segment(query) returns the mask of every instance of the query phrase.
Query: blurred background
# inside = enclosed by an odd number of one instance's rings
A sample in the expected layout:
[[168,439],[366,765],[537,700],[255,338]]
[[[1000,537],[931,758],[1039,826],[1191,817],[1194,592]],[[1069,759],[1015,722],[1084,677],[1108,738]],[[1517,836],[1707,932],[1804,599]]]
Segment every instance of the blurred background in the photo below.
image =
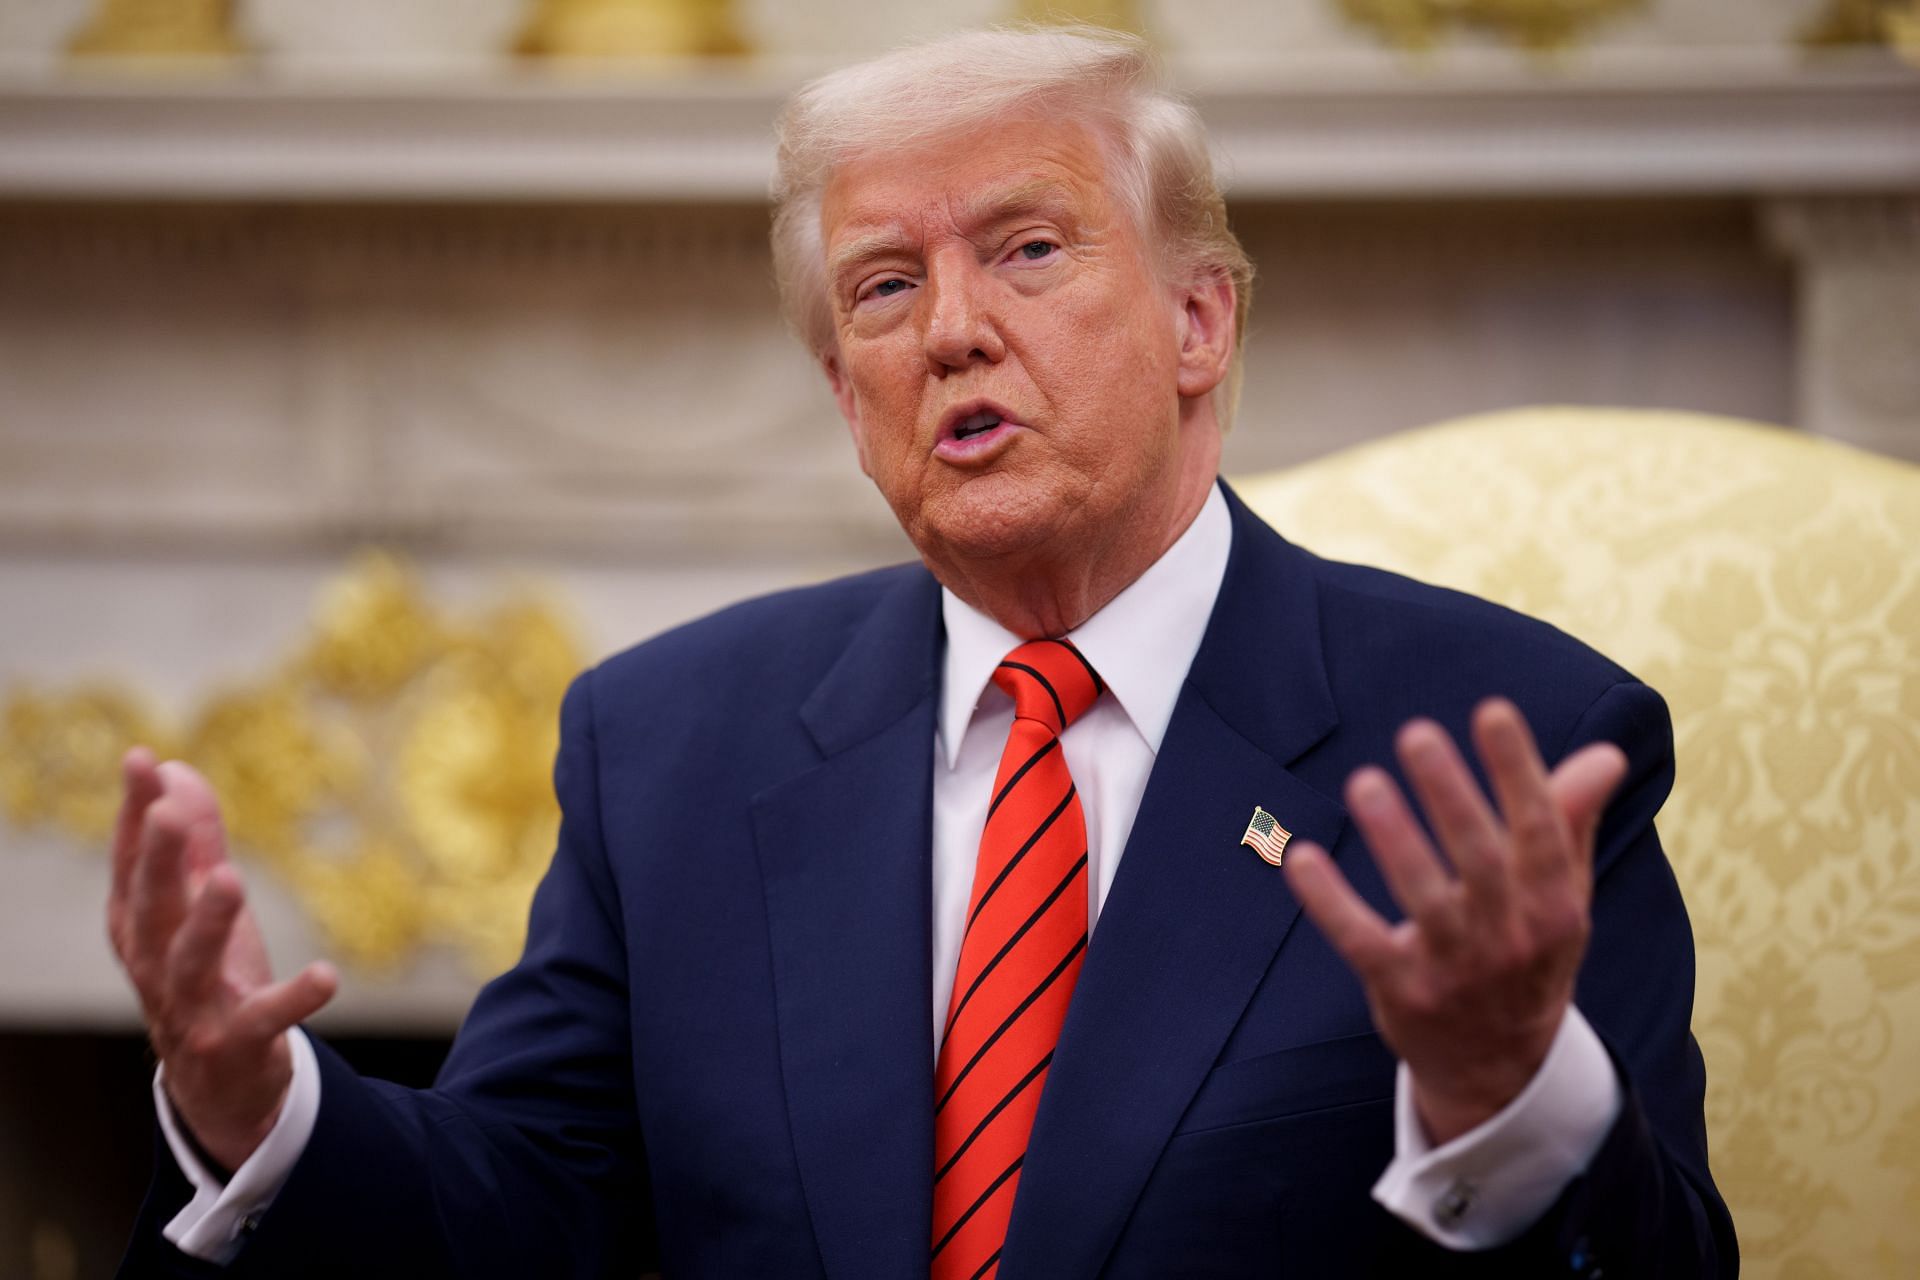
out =
[[[1920,0],[1153,0],[1087,4],[968,0],[0,0],[0,1276],[51,1280],[110,1275],[150,1161],[149,1057],[101,927],[115,760],[136,739],[194,761],[217,781],[280,967],[336,957],[346,986],[319,1023],[364,1069],[424,1083],[481,979],[509,963],[555,827],[546,781],[558,694],[579,666],[744,595],[908,557],[911,551],[857,468],[821,379],[776,318],[766,237],[772,114],[809,75],[915,37],[996,21],[1070,16],[1144,32],[1210,122],[1228,179],[1233,221],[1259,264],[1242,409],[1227,452],[1228,474],[1262,473],[1446,417],[1532,404],[1656,407],[1735,416],[1920,461]],[[1735,1204],[1754,1276],[1920,1274],[1920,1151],[1918,1113],[1881,1115],[1883,1168],[1852,1188],[1781,1167]],[[1904,908],[1907,951],[1920,956],[1919,895]]]

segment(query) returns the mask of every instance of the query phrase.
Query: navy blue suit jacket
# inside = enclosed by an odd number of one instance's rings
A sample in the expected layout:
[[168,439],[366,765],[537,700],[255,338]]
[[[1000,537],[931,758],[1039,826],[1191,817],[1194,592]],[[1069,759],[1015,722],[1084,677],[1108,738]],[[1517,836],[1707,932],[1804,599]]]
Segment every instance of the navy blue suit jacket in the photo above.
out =
[[[1701,1060],[1688,1031],[1694,965],[1687,919],[1651,822],[1673,778],[1669,724],[1661,699],[1615,666],[1551,628],[1471,598],[1318,558],[1287,544],[1234,499],[1232,552],[1221,595],[1175,710],[1080,977],[1036,1121],[999,1274],[1003,1277],[1506,1275],[1704,1276],[1735,1273],[1733,1230],[1706,1170]],[[632,1276],[651,1245],[667,1277],[910,1277],[927,1271],[931,1203],[930,822],[936,705],[943,643],[938,585],[916,564],[749,602],[641,645],[581,677],[567,697],[555,783],[566,815],[556,857],[535,901],[525,957],[478,998],[435,1089],[421,1093],[357,1077],[322,1046],[323,1106],[308,1150],[229,1275]],[[1392,734],[1411,715],[1431,715],[1463,738],[1471,706],[1494,692],[1519,703],[1551,761],[1596,738],[1624,746],[1632,768],[1599,838],[1594,933],[1577,1000],[1618,1061],[1629,1100],[1594,1164],[1521,1242],[1487,1255],[1444,1255],[1374,1205],[1368,1189],[1391,1157],[1393,1073],[1354,978],[1300,911],[1281,874],[1237,843],[1256,803],[1330,850],[1358,888],[1385,911],[1392,905],[1338,797],[1358,764],[1392,761]],[[128,1260],[133,1274],[204,1274],[158,1239],[185,1194],[165,1161]]]

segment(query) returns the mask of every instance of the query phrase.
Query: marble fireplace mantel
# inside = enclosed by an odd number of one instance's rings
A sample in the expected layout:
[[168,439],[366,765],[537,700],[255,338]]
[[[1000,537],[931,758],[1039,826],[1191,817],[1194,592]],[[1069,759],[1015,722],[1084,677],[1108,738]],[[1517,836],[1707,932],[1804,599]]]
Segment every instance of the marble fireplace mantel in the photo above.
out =
[[[276,75],[135,77],[0,69],[0,198],[188,199],[761,201],[771,172],[771,121],[780,99],[818,66],[785,60],[732,70],[680,71],[648,78],[544,74],[330,75],[312,70]],[[1416,75],[1371,64],[1200,61],[1174,70],[1214,129],[1236,199],[1506,195],[1602,195],[1884,192],[1920,188],[1920,73],[1874,54],[1806,66],[1785,56],[1594,61],[1560,70],[1499,59]]]

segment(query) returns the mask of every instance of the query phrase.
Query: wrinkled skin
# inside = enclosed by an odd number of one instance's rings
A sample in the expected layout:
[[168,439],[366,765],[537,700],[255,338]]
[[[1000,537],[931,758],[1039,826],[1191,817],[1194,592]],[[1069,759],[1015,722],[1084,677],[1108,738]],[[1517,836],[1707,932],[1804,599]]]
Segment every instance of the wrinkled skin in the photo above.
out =
[[[862,463],[931,569],[955,593],[1021,635],[1058,635],[1078,625],[1142,573],[1192,523],[1217,472],[1221,435],[1209,394],[1225,376],[1233,345],[1234,288],[1223,275],[1171,283],[1127,211],[1107,190],[1105,147],[1079,123],[1016,116],[980,133],[848,163],[826,190],[821,216],[838,349],[824,363]],[[987,447],[958,458],[939,448],[943,413],[984,396],[1014,420]]]

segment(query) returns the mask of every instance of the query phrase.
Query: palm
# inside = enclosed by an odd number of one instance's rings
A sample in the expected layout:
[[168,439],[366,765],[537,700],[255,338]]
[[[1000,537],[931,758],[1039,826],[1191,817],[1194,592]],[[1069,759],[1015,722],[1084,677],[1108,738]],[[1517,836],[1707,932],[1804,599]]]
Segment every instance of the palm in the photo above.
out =
[[168,1095],[209,1153],[234,1168],[248,1156],[276,1118],[292,1073],[286,1030],[318,1009],[332,996],[337,980],[325,965],[312,965],[287,982],[274,984],[263,936],[246,902],[238,871],[229,863],[217,799],[204,778],[183,764],[155,765],[149,753],[136,749],[126,761],[126,797],[115,837],[113,885],[108,904],[108,934],[139,996],[151,1039],[164,1065]]
[[1548,775],[1518,709],[1494,699],[1476,711],[1473,731],[1499,806],[1489,805],[1448,735],[1431,721],[1404,728],[1397,744],[1401,762],[1446,856],[1443,861],[1399,790],[1382,769],[1362,769],[1348,782],[1348,804],[1405,918],[1391,926],[1358,896],[1323,851],[1308,845],[1288,861],[1290,880],[1305,909],[1361,979],[1380,1035],[1412,1071],[1416,1101],[1436,1140],[1457,1135],[1493,1116],[1524,1087],[1544,1059],[1568,1006],[1590,926],[1593,843],[1600,812],[1624,772],[1625,758],[1611,745],[1597,744],[1574,754]]

